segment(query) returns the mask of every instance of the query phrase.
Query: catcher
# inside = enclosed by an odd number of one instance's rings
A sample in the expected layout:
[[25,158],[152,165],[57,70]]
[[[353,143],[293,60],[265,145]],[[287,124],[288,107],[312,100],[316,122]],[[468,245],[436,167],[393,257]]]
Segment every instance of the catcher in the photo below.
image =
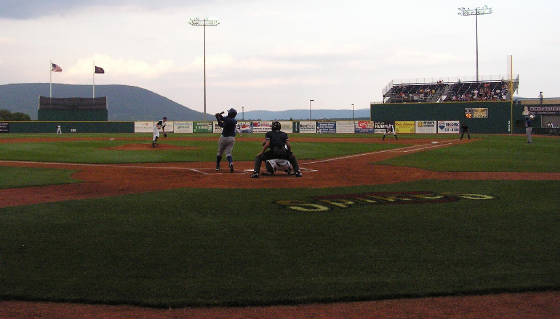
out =
[[266,133],[261,152],[258,153],[255,159],[255,165],[253,173],[251,174],[251,178],[258,178],[260,174],[260,168],[263,160],[282,159],[288,160],[295,172],[295,177],[302,177],[297,160],[291,151],[291,147],[286,133],[281,131],[281,125],[279,121],[274,121],[271,128],[272,130]]

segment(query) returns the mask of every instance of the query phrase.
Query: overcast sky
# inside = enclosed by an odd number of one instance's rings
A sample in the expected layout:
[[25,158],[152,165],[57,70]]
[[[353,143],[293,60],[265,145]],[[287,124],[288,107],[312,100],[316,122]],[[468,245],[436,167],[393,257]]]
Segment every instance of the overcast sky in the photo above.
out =
[[512,54],[514,73],[520,76],[519,97],[537,97],[540,90],[547,97],[560,95],[556,77],[560,67],[560,29],[557,25],[560,14],[560,2],[545,0],[526,1],[514,0],[473,1],[427,0],[423,1],[321,0],[239,0],[235,1],[215,0],[1,0],[0,21],[0,84],[40,82],[49,83],[49,60],[63,67],[63,73],[53,73],[53,83],[92,84],[92,63],[104,68],[106,73],[95,77],[95,84],[123,84],[143,87],[198,111],[203,110],[203,28],[190,26],[188,20],[195,17],[217,19],[220,25],[206,28],[207,109],[210,114],[230,106],[252,110],[278,110],[308,108],[310,99],[314,99],[313,107],[330,109],[367,108],[371,101],[381,101],[383,89],[391,80],[456,77],[475,78],[475,18],[459,16],[457,7],[479,7],[486,4],[495,11],[490,15],[478,16],[480,76],[507,75],[507,55]]

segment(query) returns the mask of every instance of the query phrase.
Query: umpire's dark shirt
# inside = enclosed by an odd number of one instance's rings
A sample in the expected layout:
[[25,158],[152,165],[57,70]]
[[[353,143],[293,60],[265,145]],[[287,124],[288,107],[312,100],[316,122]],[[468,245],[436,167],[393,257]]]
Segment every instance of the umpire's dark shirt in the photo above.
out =
[[223,127],[222,136],[227,137],[235,137],[236,133],[236,129],[237,123],[236,118],[226,117],[222,119],[224,120],[223,121],[219,121],[218,124],[219,126]]
[[275,131],[270,131],[266,133],[265,138],[270,141],[270,149],[274,152],[279,152],[277,151],[283,152],[285,151],[284,146],[285,146],[287,141],[288,141],[288,137],[287,133],[284,132],[279,130],[273,130]]

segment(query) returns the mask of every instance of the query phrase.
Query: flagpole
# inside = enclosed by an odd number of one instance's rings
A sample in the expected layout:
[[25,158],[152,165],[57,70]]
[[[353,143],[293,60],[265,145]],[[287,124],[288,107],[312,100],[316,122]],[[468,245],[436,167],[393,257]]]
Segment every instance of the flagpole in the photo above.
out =
[[52,60],[50,60],[49,64],[49,68],[50,72],[49,75],[50,81],[49,92],[49,96],[52,100]]
[[92,74],[93,82],[93,98],[95,98],[95,62],[93,62],[93,67],[94,65],[93,72],[93,76]]

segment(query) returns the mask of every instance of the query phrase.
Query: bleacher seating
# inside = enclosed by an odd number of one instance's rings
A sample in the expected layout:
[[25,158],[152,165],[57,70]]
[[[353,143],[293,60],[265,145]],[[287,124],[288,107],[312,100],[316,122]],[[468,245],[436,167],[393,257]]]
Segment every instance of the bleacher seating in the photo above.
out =
[[439,81],[432,83],[405,83],[393,84],[387,92],[383,95],[384,103],[401,103],[440,102],[469,101],[503,101],[509,99],[509,85],[508,81],[499,80],[495,81],[447,82]]

